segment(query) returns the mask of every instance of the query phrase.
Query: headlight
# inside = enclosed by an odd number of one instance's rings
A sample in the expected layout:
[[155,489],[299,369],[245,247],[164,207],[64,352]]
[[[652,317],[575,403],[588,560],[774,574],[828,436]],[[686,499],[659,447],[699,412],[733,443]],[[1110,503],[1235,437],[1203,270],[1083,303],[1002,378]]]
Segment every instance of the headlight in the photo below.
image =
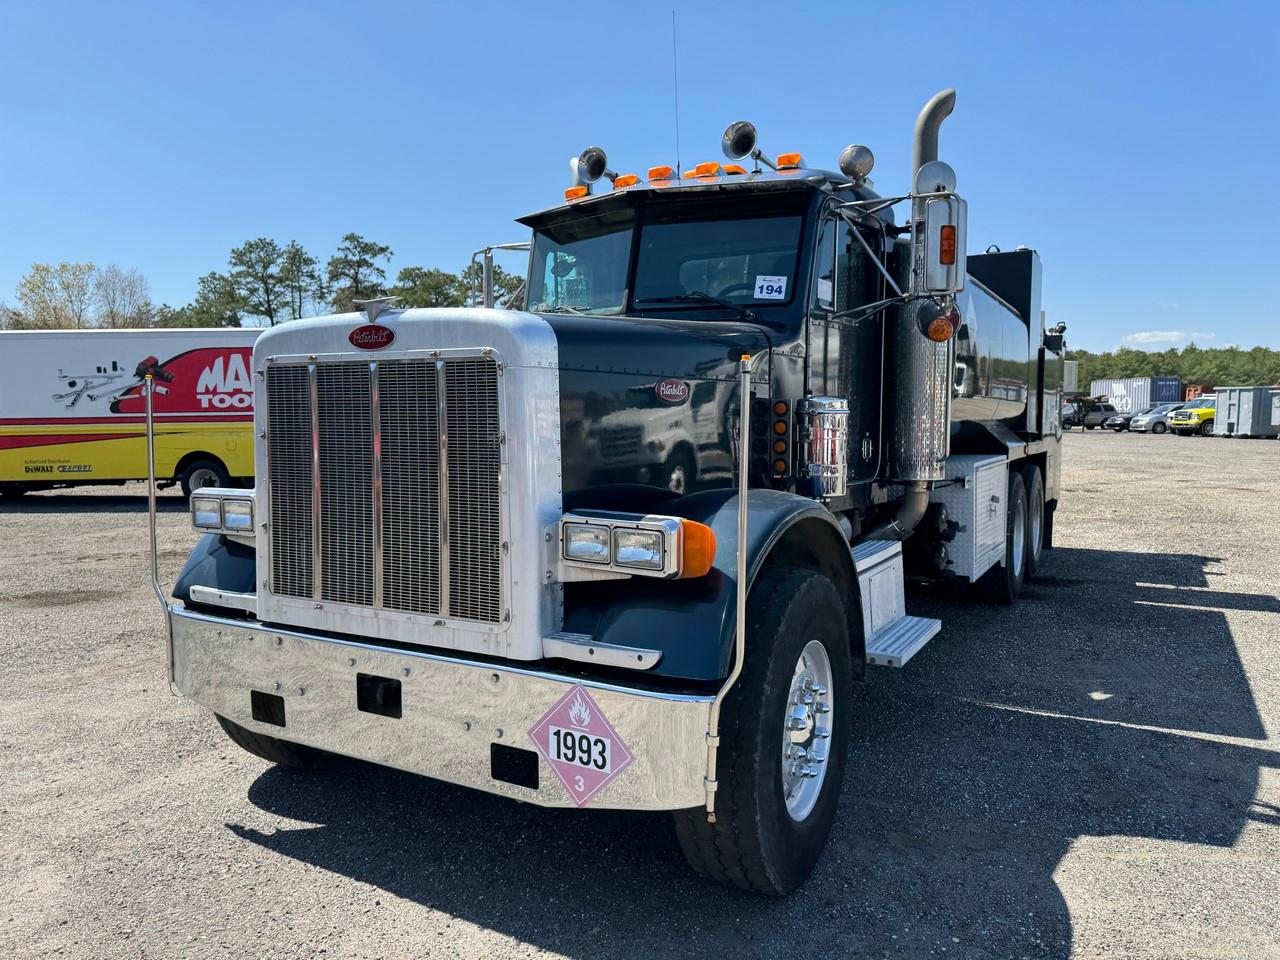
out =
[[220,499],[209,497],[192,497],[190,502],[192,511],[193,523],[198,528],[215,530],[221,528],[222,524],[221,503]]
[[245,538],[254,537],[254,493],[249,490],[226,488],[203,488],[191,496],[190,505],[193,527],[202,532],[215,533]]
[[580,523],[564,523],[563,554],[565,559],[594,563],[608,564],[610,559],[610,530],[609,526]]
[[235,532],[251,532],[253,527],[253,505],[251,501],[245,500],[224,499],[223,504],[223,524],[228,531]]
[[716,548],[715,534],[709,526],[686,518],[586,510],[564,515],[559,522],[559,551],[562,568],[596,569],[590,577],[626,575],[636,575],[667,578],[687,578],[704,576],[712,569]]
[[633,567],[650,570],[661,570],[664,565],[664,534],[659,530],[631,529],[616,527],[613,533],[615,563],[622,566]]

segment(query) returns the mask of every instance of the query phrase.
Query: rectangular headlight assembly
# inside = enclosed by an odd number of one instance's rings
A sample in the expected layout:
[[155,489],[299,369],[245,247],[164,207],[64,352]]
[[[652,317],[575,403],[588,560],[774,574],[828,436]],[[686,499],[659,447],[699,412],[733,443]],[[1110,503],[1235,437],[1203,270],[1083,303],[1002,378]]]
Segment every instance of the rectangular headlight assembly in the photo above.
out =
[[609,512],[584,511],[563,516],[559,525],[560,560],[567,566],[619,574],[674,578],[700,577],[709,572],[715,555],[715,535],[709,526],[685,518]]
[[202,488],[191,495],[190,504],[193,527],[200,532],[221,534],[245,538],[254,537],[254,492],[249,490],[226,488]]

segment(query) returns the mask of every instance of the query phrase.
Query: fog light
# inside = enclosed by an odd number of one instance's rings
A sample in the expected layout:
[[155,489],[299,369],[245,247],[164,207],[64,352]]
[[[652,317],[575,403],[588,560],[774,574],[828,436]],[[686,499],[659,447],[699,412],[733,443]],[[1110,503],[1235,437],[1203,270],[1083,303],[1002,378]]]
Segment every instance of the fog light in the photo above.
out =
[[610,530],[609,526],[574,523],[565,523],[563,527],[563,554],[565,559],[607,564],[610,558]]
[[614,528],[614,560],[617,565],[648,569],[659,570],[663,568],[664,552],[664,536],[662,532],[653,530]]
[[228,499],[223,501],[223,525],[228,531],[245,532],[251,531],[253,526],[253,506],[250,501]]
[[193,524],[197,527],[207,529],[218,529],[222,527],[221,504],[218,498],[193,497],[190,502],[193,518]]

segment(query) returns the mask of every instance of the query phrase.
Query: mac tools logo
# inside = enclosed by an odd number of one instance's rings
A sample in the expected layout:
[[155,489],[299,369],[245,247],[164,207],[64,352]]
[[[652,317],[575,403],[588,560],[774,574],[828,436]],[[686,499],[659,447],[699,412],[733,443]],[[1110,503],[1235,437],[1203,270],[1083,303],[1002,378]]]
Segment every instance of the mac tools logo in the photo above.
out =
[[375,324],[366,324],[357,328],[350,333],[348,338],[353,347],[364,350],[375,350],[385,348],[395,341],[395,332],[390,328]]
[[686,401],[691,393],[688,383],[678,379],[668,378],[657,382],[654,387],[655,393],[659,401],[672,405],[680,404]]
[[195,396],[200,409],[249,409],[253,406],[252,383],[243,353],[232,353],[225,356],[219,356],[202,371],[197,381]]

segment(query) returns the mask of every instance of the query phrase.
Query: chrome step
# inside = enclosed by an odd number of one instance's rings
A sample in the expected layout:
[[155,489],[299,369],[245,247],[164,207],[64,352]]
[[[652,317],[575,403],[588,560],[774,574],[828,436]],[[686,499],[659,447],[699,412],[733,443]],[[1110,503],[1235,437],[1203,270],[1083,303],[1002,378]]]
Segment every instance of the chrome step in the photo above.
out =
[[895,667],[902,667],[941,630],[941,620],[911,616],[905,616],[868,640],[866,654],[868,663],[872,665]]
[[853,547],[852,554],[859,583],[867,662],[872,665],[901,667],[941,630],[941,621],[907,615],[905,608],[903,567],[900,541],[866,541]]

